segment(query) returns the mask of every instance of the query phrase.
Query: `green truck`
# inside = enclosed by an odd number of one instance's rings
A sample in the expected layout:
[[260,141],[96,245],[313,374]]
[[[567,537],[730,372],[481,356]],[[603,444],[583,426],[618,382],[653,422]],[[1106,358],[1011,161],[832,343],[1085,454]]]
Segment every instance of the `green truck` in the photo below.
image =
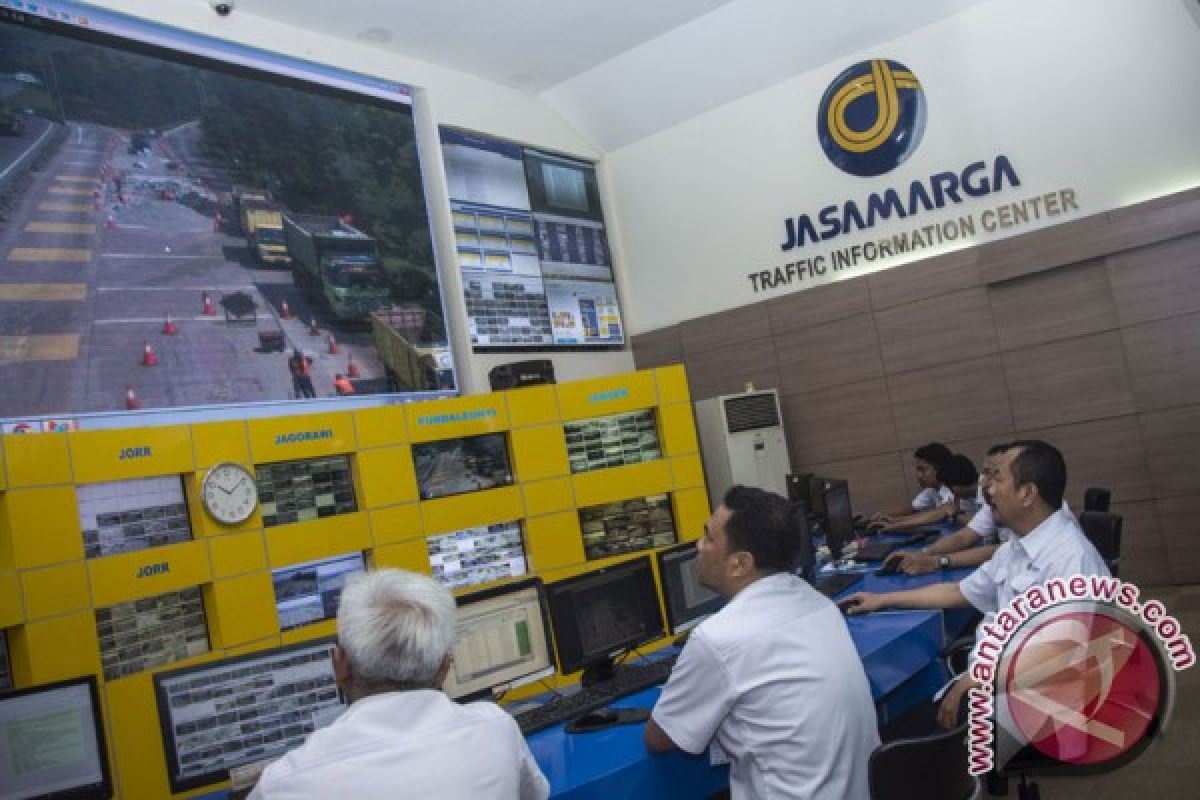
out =
[[234,206],[241,230],[249,247],[262,265],[288,266],[291,262],[283,231],[283,218],[286,208],[280,203],[271,199],[266,190],[234,187],[232,195]]
[[17,136],[21,134],[24,129],[24,119],[21,114],[9,108],[0,106],[0,135],[13,136]]
[[376,239],[332,216],[297,214],[286,210],[283,214],[284,237],[297,279],[311,293],[323,296],[336,317],[344,321],[365,321],[371,312],[391,304],[391,290],[381,263]]

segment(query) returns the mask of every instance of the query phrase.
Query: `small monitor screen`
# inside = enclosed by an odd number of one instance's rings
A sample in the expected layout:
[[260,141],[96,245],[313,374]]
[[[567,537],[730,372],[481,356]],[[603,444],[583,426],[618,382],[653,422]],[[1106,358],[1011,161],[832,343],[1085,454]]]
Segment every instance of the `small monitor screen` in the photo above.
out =
[[824,491],[824,505],[827,522],[826,527],[827,542],[832,558],[839,558],[844,545],[852,539],[854,534],[853,517],[847,481],[837,480],[828,482]]
[[76,493],[85,554],[88,559],[129,552],[191,540],[192,534],[182,482],[178,475],[89,484],[77,487]]
[[789,500],[794,503],[804,503],[806,506],[811,504],[811,487],[814,477],[812,473],[800,473],[786,475],[786,484]]
[[530,201],[534,212],[601,221],[602,216],[595,170],[591,164],[545,152],[526,149],[523,154]]
[[429,499],[510,485],[514,482],[505,434],[494,433],[475,436],[414,444],[412,448],[415,469],[421,498]]
[[576,473],[635,464],[660,459],[662,454],[654,410],[650,409],[564,423],[563,427],[571,472]]
[[494,689],[511,687],[543,678],[554,673],[541,581],[536,578],[464,596],[458,599],[456,635],[453,651],[453,663],[443,688],[450,697],[463,700],[483,695]]
[[103,675],[107,682],[209,652],[210,646],[201,588],[194,587],[120,603],[95,610],[96,629],[101,653]]
[[278,756],[301,744],[310,732],[331,722],[343,709],[332,667],[333,638],[328,637],[292,646],[231,658],[153,676],[171,790],[174,794],[225,780],[231,767]]
[[93,676],[18,690],[0,696],[0,798],[7,800],[48,797],[108,798],[112,796],[112,783],[108,768],[96,681]]
[[659,570],[666,602],[669,628],[674,635],[696,626],[708,616],[717,611],[724,605],[724,598],[701,584],[697,574],[697,551],[695,542],[689,542],[661,551],[657,555]]
[[348,574],[366,570],[362,552],[299,564],[271,571],[276,603],[276,607],[281,630],[287,630],[311,623],[334,618],[336,616],[342,590]]
[[615,654],[660,638],[665,632],[650,560],[646,556],[547,585],[547,593],[556,645],[562,674],[574,672],[592,663],[605,661]]
[[527,572],[527,562],[525,557],[520,521],[480,526],[432,536],[426,538],[432,578],[452,589],[523,575]]
[[264,527],[310,521],[357,511],[357,506],[349,457],[343,454],[258,465],[254,469]]

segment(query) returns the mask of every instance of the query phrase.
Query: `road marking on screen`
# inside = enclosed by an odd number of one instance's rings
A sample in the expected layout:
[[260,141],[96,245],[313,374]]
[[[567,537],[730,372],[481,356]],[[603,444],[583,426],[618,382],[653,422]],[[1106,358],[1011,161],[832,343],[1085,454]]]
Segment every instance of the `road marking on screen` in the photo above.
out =
[[27,224],[24,230],[31,233],[96,234],[96,225],[92,223],[41,222],[34,221]]
[[49,194],[80,196],[91,196],[94,190],[88,189],[84,189],[72,187],[52,186],[48,190]]
[[79,283],[13,283],[11,284],[0,284],[0,301],[80,301],[86,299],[87,284]]
[[96,180],[96,176],[92,175],[69,174],[55,175],[55,181],[65,182],[88,183],[94,183]]
[[[140,259],[173,260],[212,259],[212,255],[180,255],[156,253],[151,253],[137,254],[133,253],[125,254],[102,253],[101,257],[111,259]],[[143,226],[121,225],[122,228],[145,228],[149,226]],[[173,287],[159,287],[162,288],[175,288]]]
[[[143,318],[119,318],[97,319],[93,320],[93,325],[132,324],[144,325],[145,324],[161,322],[162,316]],[[172,314],[172,319],[178,321],[217,322],[225,323],[225,318],[216,316],[204,316],[182,317]],[[271,321],[275,318],[264,314],[258,314],[253,318],[257,321]],[[238,319],[249,324],[250,316],[245,316]]]
[[31,361],[47,361],[70,360],[78,357],[80,336],[76,334],[38,334],[23,336],[0,336],[0,365]]
[[62,203],[54,202],[44,202],[38,205],[38,210],[43,211],[74,212],[92,212],[94,207],[90,204]]
[[144,291],[175,292],[186,291],[190,292],[199,291],[227,292],[234,291],[252,291],[256,288],[252,285],[242,286],[215,286],[208,284],[200,286],[107,286],[96,287],[96,291]]
[[92,253],[91,249],[75,248],[45,248],[19,247],[10,250],[7,258],[11,261],[20,261],[27,262],[36,261],[59,262],[86,262],[91,260]]

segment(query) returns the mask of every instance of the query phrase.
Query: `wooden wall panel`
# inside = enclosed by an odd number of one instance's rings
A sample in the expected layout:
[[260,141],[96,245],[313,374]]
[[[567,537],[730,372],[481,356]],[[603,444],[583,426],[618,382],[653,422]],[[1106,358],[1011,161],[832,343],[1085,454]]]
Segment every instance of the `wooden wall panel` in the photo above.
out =
[[1120,249],[1114,230],[1105,214],[1096,214],[978,247],[979,272],[982,283],[991,284],[1103,256]]
[[777,337],[871,311],[866,278],[856,278],[840,281],[774,298],[765,303],[767,314],[772,332]]
[[889,374],[935,366],[951,361],[961,361],[997,352],[997,341],[986,291],[981,287],[975,287],[875,312],[885,369]]
[[810,328],[795,329],[784,335],[777,334],[774,338],[781,383],[784,392],[791,394],[803,393],[883,376],[883,368],[874,319],[870,314],[862,314]]
[[1154,488],[1147,462],[1138,420],[1134,414],[1120,417],[1041,429],[1018,431],[1014,439],[1038,439],[1053,443],[1063,453],[1068,469],[1067,498],[1073,510],[1082,511],[1085,488],[1096,486],[1111,489],[1113,502],[1127,502],[1153,499]]
[[1176,496],[1156,498],[1156,510],[1162,533],[1170,579],[1175,583],[1200,583],[1200,537],[1196,529],[1196,508],[1195,497]]
[[686,365],[690,391],[693,402],[718,395],[742,392],[746,383],[751,382],[757,389],[776,388],[780,386],[773,341],[770,337],[748,342],[686,355]]
[[1112,237],[1119,243],[1118,249],[1130,249],[1167,240],[1176,237],[1200,231],[1200,189],[1192,189],[1107,212]]
[[883,270],[867,276],[872,308],[878,310],[923,300],[943,294],[973,287],[979,285],[978,256],[977,248],[970,248],[915,262],[900,269]]
[[1014,423],[1017,429],[1037,428],[1129,414],[1135,411],[1132,391],[1124,360],[1120,332],[1113,331],[1015,350],[1003,354],[1004,376],[1012,402]]
[[804,463],[819,463],[897,450],[896,437],[883,380],[876,379],[802,394],[790,394],[783,401],[783,414],[787,432],[789,448]]
[[1002,378],[1001,361],[994,355],[888,376],[887,382],[898,439],[898,449],[909,450],[931,441],[946,441],[991,436],[1012,430],[1012,416]]
[[1194,313],[1129,327],[1122,329],[1133,388],[1139,409],[1156,410],[1200,403],[1200,313]]
[[1162,496],[1186,495],[1195,499],[1200,498],[1200,406],[1194,405],[1166,411],[1144,413],[1140,415],[1141,430],[1145,448],[1148,467],[1156,492]]
[[684,353],[689,357],[717,348],[724,348],[770,337],[771,332],[763,304],[756,303],[694,320],[685,321],[679,325]]
[[[810,464],[805,462],[799,472],[812,472],[820,476],[842,478],[849,482],[853,507],[863,510],[890,508],[913,496],[905,485],[902,472],[902,457],[900,453],[892,452],[852,459]],[[798,463],[793,455],[793,468]]]
[[1114,301],[1122,325],[1127,326],[1177,315],[1200,311],[1200,235],[1192,235],[1110,256],[1107,260]]
[[989,297],[1001,350],[1012,350],[1063,339],[1111,330],[1118,327],[1118,317],[1109,284],[1106,266],[1103,258],[1038,274],[989,287]]
[[1154,500],[1144,501],[1113,503],[1110,510],[1122,516],[1122,542],[1119,575],[1123,580],[1130,581],[1142,586],[1159,585],[1170,582],[1171,578],[1167,565],[1167,553],[1159,523]]
[[682,336],[678,325],[633,336],[631,342],[636,368],[640,370],[654,368],[684,362]]

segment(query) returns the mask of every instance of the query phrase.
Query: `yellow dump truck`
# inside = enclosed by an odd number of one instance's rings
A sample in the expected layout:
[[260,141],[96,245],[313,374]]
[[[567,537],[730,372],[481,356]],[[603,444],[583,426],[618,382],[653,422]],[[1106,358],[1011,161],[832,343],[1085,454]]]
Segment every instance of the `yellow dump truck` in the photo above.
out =
[[265,265],[289,266],[291,262],[283,233],[283,215],[286,209],[282,204],[271,199],[265,190],[234,187],[233,200],[242,232],[259,262]]
[[417,340],[426,318],[426,309],[414,306],[379,309],[371,312],[370,323],[377,352],[386,369],[389,387],[393,391],[415,391],[435,386],[437,367],[432,357],[420,353],[411,342]]

